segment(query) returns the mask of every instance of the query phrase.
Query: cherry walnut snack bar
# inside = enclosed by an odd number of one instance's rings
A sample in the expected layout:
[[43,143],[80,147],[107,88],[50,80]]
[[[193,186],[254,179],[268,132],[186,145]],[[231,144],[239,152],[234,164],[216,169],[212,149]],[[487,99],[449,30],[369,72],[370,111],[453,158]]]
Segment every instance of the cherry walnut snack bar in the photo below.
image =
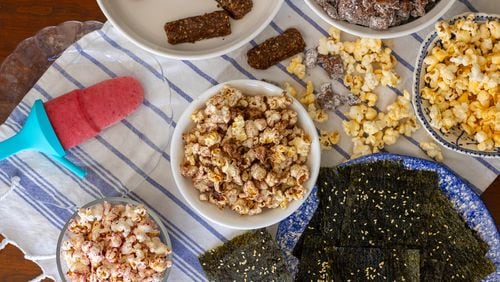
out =
[[251,49],[247,53],[249,65],[256,69],[266,69],[273,65],[294,55],[301,52],[305,49],[306,45],[299,31],[294,28],[288,28],[283,34],[268,39],[259,45]]
[[167,35],[168,41],[171,44],[179,44],[188,42],[193,43],[200,40],[224,36],[231,34],[231,29],[228,14],[224,11],[216,11],[202,15],[180,19],[178,20],[166,23],[164,28]]
[[221,7],[222,8],[234,19],[240,19],[244,17],[247,13],[251,11],[253,4],[252,0],[217,0],[217,1]]

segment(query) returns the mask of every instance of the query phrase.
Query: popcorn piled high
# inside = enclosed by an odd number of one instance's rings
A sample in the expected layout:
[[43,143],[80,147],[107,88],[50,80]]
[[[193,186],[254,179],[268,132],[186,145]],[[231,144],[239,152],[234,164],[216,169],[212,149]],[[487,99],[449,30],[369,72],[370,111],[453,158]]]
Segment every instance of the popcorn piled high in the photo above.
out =
[[425,86],[421,91],[421,97],[430,103],[429,111],[430,125],[445,133],[454,128],[460,128],[476,140],[478,150],[487,151],[500,147],[500,54],[500,21],[495,20],[478,23],[474,21],[474,16],[470,15],[465,19],[460,19],[450,26],[447,22],[437,22],[435,27],[441,43],[434,46],[424,60],[426,67],[426,72],[424,76]]
[[62,243],[62,255],[68,266],[69,270],[67,274],[71,281],[162,281],[165,270],[173,265],[169,257],[171,249],[160,241],[159,236],[160,232],[156,224],[149,216],[146,209],[141,205],[115,205],[105,202],[88,208],[83,208],[78,211],[78,216],[69,223],[68,229],[70,233],[68,239]]
[[420,142],[419,144],[420,148],[421,148],[425,151],[428,156],[434,159],[439,162],[442,162],[444,158],[443,157],[441,149],[438,144],[437,144],[433,142]]
[[386,145],[395,144],[401,135],[410,136],[419,128],[410,101],[410,94],[405,90],[403,96],[398,96],[395,102],[387,107],[387,112],[379,112],[375,109],[364,104],[352,106],[347,114],[350,120],[342,122],[343,127],[346,134],[352,137],[353,144],[352,159],[364,155],[378,152]]
[[310,171],[306,164],[311,144],[310,138],[298,124],[298,113],[288,107],[292,104],[292,98],[286,94],[278,96],[247,96],[237,89],[226,86],[207,101],[205,107],[194,112],[191,116],[195,126],[183,135],[184,145],[184,160],[181,166],[181,174],[192,179],[194,187],[200,192],[200,200],[207,201],[216,205],[221,209],[227,206],[241,215],[253,215],[261,213],[263,208],[286,208],[289,202],[303,198],[306,188],[302,185],[309,179]]

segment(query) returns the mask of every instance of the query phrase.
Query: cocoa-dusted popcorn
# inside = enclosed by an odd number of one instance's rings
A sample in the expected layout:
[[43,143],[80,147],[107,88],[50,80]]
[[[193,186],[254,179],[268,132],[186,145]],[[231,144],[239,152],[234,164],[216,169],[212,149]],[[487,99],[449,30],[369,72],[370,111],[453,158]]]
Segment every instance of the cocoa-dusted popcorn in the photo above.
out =
[[310,172],[306,162],[310,151],[311,139],[298,124],[298,114],[289,107],[293,101],[291,97],[285,94],[277,96],[267,96],[261,95],[253,96],[245,95],[239,90],[226,85],[220,92],[208,99],[204,107],[194,112],[191,117],[195,124],[193,128],[183,134],[184,146],[184,160],[181,166],[181,174],[191,179],[194,187],[200,192],[200,200],[209,202],[221,208],[228,207],[237,213],[243,215],[253,215],[261,213],[265,208],[286,208],[291,201],[300,199],[305,195],[306,189],[303,185],[309,178]]

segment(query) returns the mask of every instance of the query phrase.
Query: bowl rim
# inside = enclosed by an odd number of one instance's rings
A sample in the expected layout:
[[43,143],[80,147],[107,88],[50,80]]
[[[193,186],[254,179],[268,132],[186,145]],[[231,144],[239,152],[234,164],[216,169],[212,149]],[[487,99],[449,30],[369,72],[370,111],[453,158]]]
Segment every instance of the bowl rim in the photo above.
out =
[[[447,140],[440,136],[427,120],[423,112],[422,99],[420,95],[420,81],[425,71],[423,67],[424,63],[423,62],[429,48],[437,42],[437,33],[434,28],[427,36],[422,43],[417,54],[415,65],[415,70],[413,73],[412,98],[412,102],[414,110],[418,119],[425,129],[432,137],[436,141],[441,145],[450,150],[463,154],[476,157],[489,158],[500,158],[500,151],[481,151],[464,148]],[[456,20],[468,17],[470,15],[474,15],[474,21],[481,22],[491,18],[500,19],[500,15],[494,14],[480,13],[466,12],[446,20],[445,21],[449,23],[454,23]]]
[[[457,0],[441,0],[428,12],[424,15],[412,21],[399,26],[391,27],[386,30],[379,31],[366,27],[341,20],[337,20],[330,18],[314,0],[304,0],[311,10],[312,10],[323,20],[329,24],[345,32],[359,37],[379,39],[389,39],[401,37],[420,31],[427,27],[433,23],[447,12],[455,2]],[[429,16],[430,12],[435,10],[438,12],[433,16]],[[414,26],[410,27],[411,24],[420,20],[421,22]],[[395,28],[399,28],[402,27],[407,27],[399,31],[394,31]],[[353,27],[362,29],[358,30]]]
[[153,54],[163,57],[179,60],[201,60],[215,58],[229,53],[241,47],[249,42],[264,30],[275,17],[285,0],[273,0],[276,4],[276,5],[269,15],[269,17],[264,20],[259,27],[245,37],[224,49],[208,52],[192,54],[192,51],[179,51],[171,50],[167,51],[157,48],[155,44],[151,44],[150,42],[130,33],[130,29],[122,27],[120,23],[120,20],[114,17],[108,0],[97,0],[98,5],[105,16],[120,33],[133,43],[143,49]]
[[[289,216],[295,211],[300,208],[309,196],[315,185],[315,182],[319,174],[319,170],[321,161],[321,151],[319,141],[319,137],[314,123],[305,109],[295,98],[290,96],[293,100],[293,106],[299,107],[299,118],[306,125],[302,127],[308,127],[312,125],[313,129],[303,128],[311,138],[311,148],[309,158],[317,154],[317,160],[311,160],[311,166],[309,167],[311,172],[309,180],[312,184],[311,187],[307,187],[307,192],[302,199],[294,201],[299,204],[294,208],[288,207],[284,209],[282,214],[275,219],[250,226],[242,225],[233,225],[208,215],[193,202],[200,201],[198,198],[194,199],[187,194],[181,187],[181,179],[185,179],[181,174],[178,164],[184,155],[177,152],[179,150],[179,146],[183,146],[182,135],[187,127],[182,128],[176,126],[172,138],[170,151],[171,155],[171,167],[174,180],[177,188],[190,207],[204,218],[220,226],[238,230],[249,230],[267,227],[272,225],[278,223]],[[284,91],[280,87],[260,80],[243,79],[231,80],[211,87],[194,99],[184,111],[178,121],[178,125],[184,120],[190,119],[191,113],[200,107],[203,107],[206,100],[216,94],[225,85],[230,85],[237,89],[242,85],[258,87],[265,89],[273,89],[270,91],[263,91],[263,95],[279,95],[276,93]],[[263,216],[265,211],[263,213],[253,216]],[[270,94],[271,91],[277,94]],[[241,216],[242,220],[246,217]],[[190,189],[196,189],[191,186]],[[192,121],[188,124],[192,125]],[[176,157],[179,153],[179,158]]]
[[[79,209],[91,207],[101,203],[108,202],[112,204],[125,204],[142,205],[147,211],[149,215],[155,222],[160,230],[160,235],[161,241],[167,245],[173,251],[171,240],[168,232],[166,228],[158,215],[151,209],[145,204],[128,198],[118,197],[106,197],[104,198],[96,199],[83,205],[76,210],[67,221],[61,230],[57,241],[56,254],[56,262],[58,273],[62,281],[66,281],[66,273],[63,272],[61,263],[63,259],[61,256],[61,251],[62,243],[66,233],[68,232],[68,227],[70,223],[78,214]],[[166,281],[171,271],[172,267],[165,269],[164,275],[162,281]],[[174,262],[174,253],[173,252],[168,256],[172,263]]]

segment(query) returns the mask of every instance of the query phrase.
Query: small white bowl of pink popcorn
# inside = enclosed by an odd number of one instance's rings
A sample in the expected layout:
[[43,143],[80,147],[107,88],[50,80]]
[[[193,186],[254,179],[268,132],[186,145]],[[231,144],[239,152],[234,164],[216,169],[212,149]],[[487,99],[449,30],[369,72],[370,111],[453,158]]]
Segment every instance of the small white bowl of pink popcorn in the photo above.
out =
[[147,208],[142,204],[126,198],[109,197],[90,202],[77,210],[65,225],[58,239],[56,257],[58,271],[62,281],[166,281],[172,266],[172,246],[167,230],[156,213]]

